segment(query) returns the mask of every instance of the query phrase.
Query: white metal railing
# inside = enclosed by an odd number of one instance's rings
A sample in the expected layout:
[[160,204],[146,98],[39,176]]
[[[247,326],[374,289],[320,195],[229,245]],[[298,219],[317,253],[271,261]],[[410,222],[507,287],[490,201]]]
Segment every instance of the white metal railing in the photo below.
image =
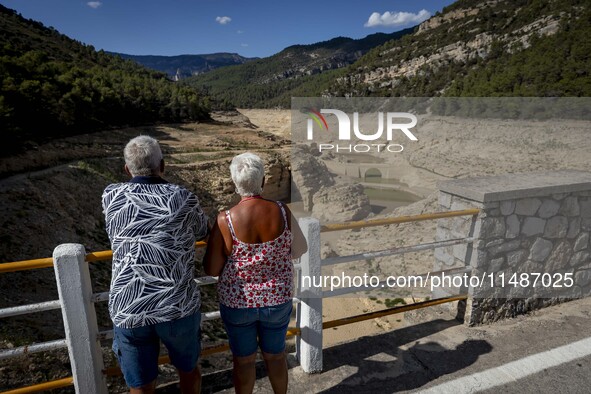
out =
[[[0,351],[0,360],[6,359],[27,354],[59,349],[67,347],[66,338],[62,339],[31,344],[14,348],[6,349]],[[0,318],[6,318],[21,315],[45,311],[61,309],[62,305],[60,300],[53,300],[44,302],[5,308],[0,309]],[[194,279],[199,286],[209,285],[217,283],[217,277],[206,276]],[[215,320],[220,318],[220,311],[202,312],[201,321]],[[109,292],[102,292],[100,293],[93,293],[91,299],[93,303],[108,301]],[[99,332],[99,340],[112,339],[112,330],[108,330]]]
[[[61,304],[60,300],[52,300],[43,302],[31,304],[21,305],[13,307],[9,307],[0,309],[0,318],[4,318],[33,313],[51,310],[61,309]],[[205,276],[204,277],[196,278],[195,281],[198,286],[208,285],[217,283],[217,277]],[[100,293],[93,293],[92,297],[92,301],[96,303],[98,302],[107,301],[109,296],[109,292],[102,292]],[[202,314],[202,318],[208,319],[207,314]]]
[[368,252],[352,255],[326,258],[321,260],[321,265],[325,266],[375,258],[384,257],[412,252],[431,250],[441,247],[472,243],[475,238],[468,237],[466,238],[455,239],[422,244],[388,249],[378,251]]
[[[0,360],[7,359],[27,354],[68,348],[76,391],[80,393],[107,393],[106,384],[103,372],[102,351],[100,347],[100,340],[113,339],[113,330],[98,331],[94,303],[108,301],[109,292],[92,293],[88,263],[85,259],[86,254],[83,246],[76,244],[64,244],[57,247],[54,252],[54,266],[60,299],[0,309],[0,318],[5,318],[44,311],[62,309],[66,338],[56,340],[30,344],[0,351]],[[216,277],[206,276],[194,279],[198,286],[210,285],[218,282]],[[220,311],[202,312],[202,321],[220,319]]]
[[67,343],[66,339],[60,339],[58,340],[50,341],[38,343],[34,343],[29,345],[7,349],[0,352],[0,360],[6,359],[32,353],[54,350],[65,348],[67,348]]
[[0,309],[0,318],[4,318],[26,314],[51,310],[59,309],[61,308],[61,304],[59,300],[48,301],[39,303],[23,305],[13,307],[9,307]]
[[[62,309],[67,338],[30,344],[0,351],[0,360],[3,360],[28,354],[68,348],[77,392],[94,392],[99,393],[106,392],[102,361],[102,354],[99,341],[113,339],[113,330],[98,331],[93,303],[108,301],[109,292],[91,293],[86,303],[84,296],[80,298],[80,293],[87,294],[91,291],[88,262],[84,260],[85,253],[83,245],[73,244],[65,244],[57,247],[53,257],[55,262],[54,266],[60,299],[0,309],[0,318],[5,318],[45,311]],[[203,286],[217,283],[218,277],[205,276],[194,279],[198,286]],[[201,322],[220,319],[220,310],[202,313]],[[101,355],[100,358],[83,360],[78,354],[88,354],[89,352]],[[72,330],[67,328],[73,325],[70,319],[76,320],[84,326],[81,330]],[[71,339],[79,335],[78,331],[86,333],[84,341]],[[65,312],[66,308],[72,308],[83,313],[79,315]],[[90,376],[93,378],[81,381],[79,376]],[[83,322],[79,320],[83,315],[89,317]],[[293,300],[296,305],[300,300],[295,296]],[[74,277],[80,279],[79,283],[72,281]],[[68,285],[65,291],[60,290],[63,285]],[[95,340],[91,341],[93,331]],[[91,389],[96,391],[82,391]],[[92,386],[87,386],[90,381]],[[67,251],[63,254],[62,249]],[[78,353],[82,346],[82,351]]]
[[[308,373],[322,372],[322,353],[323,331],[324,327],[322,313],[322,299],[332,297],[364,291],[385,288],[388,282],[382,281],[376,286],[344,287],[331,290],[324,290],[319,286],[313,286],[313,281],[308,281],[308,287],[302,281],[302,276],[315,277],[320,277],[322,267],[351,262],[433,249],[448,246],[473,243],[475,239],[470,236],[462,238],[387,249],[344,256],[321,258],[321,247],[320,236],[322,231],[336,231],[353,227],[362,227],[363,223],[356,223],[352,225],[341,224],[328,227],[322,227],[317,219],[311,218],[301,218],[299,223],[308,245],[308,250],[301,258],[298,280],[299,284],[298,289],[301,300],[297,310],[297,326],[302,334],[296,339],[296,355],[303,370]],[[471,215],[477,215],[478,209],[464,212],[456,211],[426,215],[420,215],[407,221],[436,219],[460,214]],[[471,272],[471,267],[460,267],[436,272],[413,275],[415,277],[428,277],[435,274],[458,275]],[[379,219],[368,225],[383,225],[390,224],[388,219]]]

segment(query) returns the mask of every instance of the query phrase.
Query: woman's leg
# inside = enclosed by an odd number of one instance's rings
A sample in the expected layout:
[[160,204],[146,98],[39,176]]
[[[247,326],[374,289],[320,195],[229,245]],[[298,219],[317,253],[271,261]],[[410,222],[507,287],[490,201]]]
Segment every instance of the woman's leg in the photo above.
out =
[[255,365],[257,350],[257,322],[258,312],[256,308],[230,308],[220,303],[220,309],[221,317],[228,335],[231,350],[233,354],[233,381],[236,393],[252,393],[256,377],[256,372]]
[[292,300],[280,305],[268,307],[260,308],[259,340],[268,375],[275,394],[282,394],[287,392],[288,376],[287,361],[285,351],[285,345],[286,333],[290,320],[292,309]]
[[265,363],[269,379],[275,394],[284,394],[287,392],[288,382],[288,374],[287,361],[285,353],[273,354],[263,352],[263,356]]
[[256,370],[255,366],[256,358],[256,353],[243,357],[233,356],[233,382],[236,394],[249,394],[253,392],[256,376]]
[[129,329],[114,326],[114,331],[113,350],[117,358],[127,384],[130,388],[130,393],[135,394],[147,394],[154,393],[156,385],[156,380],[158,373],[158,366],[157,362],[158,358],[160,341],[154,329],[154,326],[146,326]]

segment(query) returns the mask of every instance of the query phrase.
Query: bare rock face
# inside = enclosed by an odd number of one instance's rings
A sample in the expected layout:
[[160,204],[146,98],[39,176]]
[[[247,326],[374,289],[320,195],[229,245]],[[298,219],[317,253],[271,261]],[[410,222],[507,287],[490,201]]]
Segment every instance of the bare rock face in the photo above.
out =
[[420,33],[439,27],[441,24],[454,21],[478,14],[480,10],[479,8],[472,8],[468,9],[462,9],[445,13],[444,15],[439,16],[435,16],[420,24],[419,26],[418,33]]
[[284,157],[276,156],[268,156],[265,161],[265,184],[263,192],[263,196],[268,199],[284,201],[290,199],[290,176],[288,163]]
[[338,255],[332,247],[329,242],[325,241],[324,241],[321,246],[321,258],[324,259],[331,257],[337,257]]
[[296,196],[300,197],[303,202],[304,210],[310,212],[314,204],[313,199],[314,196],[321,188],[335,185],[333,175],[329,172],[325,163],[311,154],[304,148],[303,148],[292,154],[292,161],[291,159],[293,187],[292,193]]
[[298,148],[292,155],[291,163],[292,167],[292,194],[301,198],[305,212],[312,212],[312,215],[322,221],[339,222],[363,219],[371,213],[369,198],[365,194],[362,184],[337,184],[336,178],[328,169],[325,163],[313,153],[314,149],[303,146]]
[[340,222],[360,220],[365,218],[371,213],[371,209],[369,199],[364,192],[362,184],[343,184],[321,188],[313,197],[312,215],[322,221],[335,222]]

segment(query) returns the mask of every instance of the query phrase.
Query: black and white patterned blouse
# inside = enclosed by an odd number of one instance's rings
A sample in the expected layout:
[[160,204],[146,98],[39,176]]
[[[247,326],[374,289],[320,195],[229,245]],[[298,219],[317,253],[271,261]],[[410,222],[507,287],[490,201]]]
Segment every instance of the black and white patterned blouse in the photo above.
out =
[[195,241],[205,238],[207,231],[207,218],[200,207],[198,197],[181,186],[168,183],[159,177],[135,177],[128,183],[112,184],[106,187],[102,197],[102,204],[108,233],[113,251],[112,274],[109,302],[109,310],[111,318],[117,327],[132,328],[174,320],[193,314],[200,306],[200,292],[194,280]]

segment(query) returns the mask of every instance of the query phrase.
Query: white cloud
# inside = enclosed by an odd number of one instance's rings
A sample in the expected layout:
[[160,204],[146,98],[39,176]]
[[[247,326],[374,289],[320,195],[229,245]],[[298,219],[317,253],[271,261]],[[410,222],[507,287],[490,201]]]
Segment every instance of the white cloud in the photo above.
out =
[[241,47],[248,47],[249,45],[245,43],[243,43],[242,42]]
[[232,20],[230,17],[226,16],[219,16],[215,19],[219,24],[224,25],[228,24]]
[[371,14],[368,20],[364,25],[365,27],[388,26],[396,27],[413,24],[417,24],[426,20],[431,17],[431,13],[424,9],[423,9],[417,13],[401,12],[389,12],[387,11],[382,14],[375,12]]
[[237,30],[237,34],[242,34],[245,32],[242,30]]
[[89,1],[91,2],[87,2],[87,5],[92,8],[95,9],[99,8],[102,4],[102,2],[98,1]]

